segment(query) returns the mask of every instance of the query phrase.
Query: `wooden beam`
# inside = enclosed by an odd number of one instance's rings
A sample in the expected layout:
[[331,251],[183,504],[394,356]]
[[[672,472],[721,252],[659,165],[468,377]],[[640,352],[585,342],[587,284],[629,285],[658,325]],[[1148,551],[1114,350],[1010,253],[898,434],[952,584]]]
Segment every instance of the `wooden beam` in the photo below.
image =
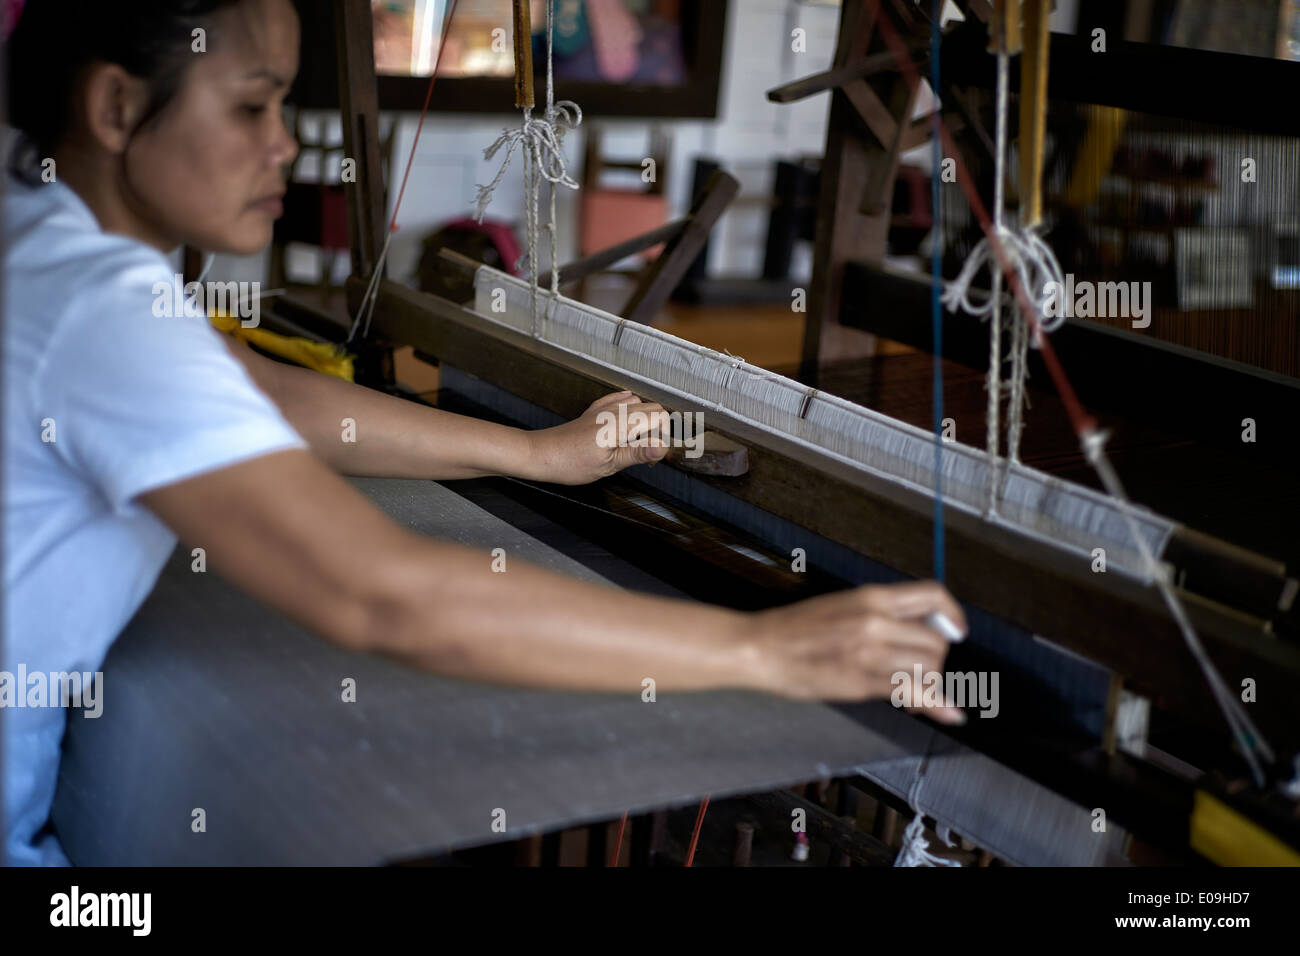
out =
[[660,255],[644,272],[638,285],[622,311],[623,317],[648,325],[656,316],[683,278],[707,241],[713,227],[739,190],[739,181],[725,171],[715,170],[695,200],[687,218],[686,225],[669,241]]
[[532,51],[532,36],[530,0],[513,0],[513,32],[515,64],[515,90],[517,107],[530,109],[535,105]]
[[[896,56],[890,51],[883,51],[865,57],[846,66],[833,68],[767,91],[767,99],[772,102],[784,104],[795,102],[831,89],[839,88],[852,81],[865,78],[886,70],[897,70]],[[913,46],[909,48],[909,55],[915,58],[926,56],[929,47]]]
[[[626,257],[663,243],[669,242],[681,233],[689,223],[689,219],[681,219],[560,267],[561,284],[581,279],[602,270]],[[551,272],[547,271],[539,277],[539,285],[549,288],[551,283]]]
[[888,150],[897,137],[898,121],[890,110],[879,98],[865,80],[858,80],[843,85],[842,90],[858,115],[875,137],[881,148]]
[[1019,217],[1022,228],[1032,228],[1042,223],[1042,184],[1047,108],[1048,51],[1050,11],[1047,0],[1023,0],[1024,28],[1022,41],[1019,154]]
[[387,210],[378,128],[379,111],[375,72],[371,4],[366,0],[335,0],[334,5],[339,62],[339,95],[345,157],[356,162],[356,180],[346,184],[349,212],[348,223],[353,275],[367,277],[372,274],[382,244]]

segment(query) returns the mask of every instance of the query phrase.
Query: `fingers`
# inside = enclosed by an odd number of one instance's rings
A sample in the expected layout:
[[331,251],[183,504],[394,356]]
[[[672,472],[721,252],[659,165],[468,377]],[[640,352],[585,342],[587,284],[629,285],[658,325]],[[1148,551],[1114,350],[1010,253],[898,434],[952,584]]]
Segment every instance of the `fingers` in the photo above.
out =
[[601,397],[596,400],[588,406],[586,413],[597,411],[608,406],[615,405],[622,401],[635,402],[641,401],[629,390],[624,390],[619,392],[611,393]]
[[886,646],[893,652],[910,655],[909,661],[915,660],[919,655],[938,663],[943,661],[949,649],[949,642],[934,630],[917,621],[901,620],[878,616],[868,619],[864,631],[866,642],[874,647]]
[[[653,444],[631,445],[618,448],[615,454],[615,466],[617,470],[639,464],[651,464],[659,462],[666,456],[669,449],[665,443]],[[658,439],[651,439],[653,443]]]
[[904,709],[909,713],[930,717],[938,722],[954,726],[962,726],[966,724],[967,718],[964,712],[956,706],[947,705],[940,707],[909,707]]
[[961,607],[943,586],[933,581],[917,581],[884,586],[868,586],[857,589],[863,603],[868,610],[901,619],[923,619],[934,611],[943,614],[964,634],[968,633],[969,627]]
[[621,440],[628,443],[644,439],[646,444],[651,444],[656,437],[666,441],[671,438],[671,420],[667,411],[658,403],[644,401],[629,390],[602,396],[590,405],[585,415],[621,406],[628,406],[625,420],[627,428]]
[[666,439],[671,437],[671,422],[665,409],[657,403],[641,403],[636,406],[635,410],[628,413],[627,439],[631,441],[636,439],[660,437]]

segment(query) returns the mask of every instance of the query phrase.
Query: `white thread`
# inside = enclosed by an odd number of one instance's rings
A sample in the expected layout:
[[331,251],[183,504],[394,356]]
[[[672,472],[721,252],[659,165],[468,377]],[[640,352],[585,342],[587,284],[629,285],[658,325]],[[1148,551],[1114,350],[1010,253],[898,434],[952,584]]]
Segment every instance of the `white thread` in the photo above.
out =
[[[1012,328],[1011,375],[1005,386],[1002,381],[1001,333],[1003,322],[1003,265],[995,251],[994,240],[985,235],[972,251],[955,280],[947,285],[941,297],[946,307],[954,313],[959,309],[990,322],[989,366],[986,384],[988,398],[986,448],[993,464],[988,490],[987,509],[990,516],[998,512],[998,486],[1005,486],[1006,477],[999,483],[1000,403],[1004,389],[1008,394],[1008,422],[1007,461],[1018,464],[1020,439],[1023,431],[1023,409],[1026,403],[1027,347],[1031,343],[1025,318],[1013,304],[1009,320]],[[1008,102],[1009,56],[999,51],[997,81],[995,181],[992,230],[1007,266],[1015,270],[1020,284],[1038,312],[1038,332],[1052,332],[1064,322],[1064,314],[1048,319],[1045,315],[1049,281],[1063,286],[1061,267],[1050,247],[1033,230],[1013,230],[1004,224],[1004,204]],[[977,303],[970,297],[974,278],[987,266],[991,277],[991,295],[984,303]]]
[[[731,415],[833,456],[859,470],[888,479],[922,495],[933,496],[935,484],[933,434],[831,394],[810,391],[806,385],[660,330],[560,297],[555,301],[543,339],[547,344],[596,362],[610,370],[609,379],[626,388],[653,385],[680,397],[684,407],[704,407]],[[1110,570],[1142,580],[1149,573],[1130,539],[1126,520],[1104,493],[1057,479],[1021,465],[1008,467],[1000,502],[1002,525],[1088,560],[1094,547],[1105,546]],[[955,442],[946,443],[941,465],[945,506],[982,516],[990,466],[986,452]],[[528,334],[530,293],[527,282],[489,267],[480,267],[475,278],[475,311],[487,321]],[[1162,552],[1173,525],[1143,510],[1137,516],[1142,534],[1155,554]],[[505,291],[505,312],[496,314],[492,308],[497,290]]]
[[924,814],[920,807],[920,790],[928,758],[928,751],[918,766],[917,773],[909,790],[908,803],[917,812],[904,833],[901,846],[893,865],[897,867],[921,867],[928,866],[961,867],[960,862],[942,857],[930,852],[928,842],[924,836]]
[[362,338],[368,335],[374,307],[377,300],[378,288],[384,272],[384,267],[391,243],[392,231],[386,231],[384,243],[377,258],[356,316],[350,329],[346,343],[351,343],[357,331],[364,318],[364,328],[362,332]]
[[1239,699],[1230,691],[1205,651],[1180,600],[1174,592],[1166,569],[1159,565],[1139,531],[1131,512],[1132,507],[1117,475],[1104,452],[1108,432],[1093,429],[1082,437],[1081,445],[1087,459],[1097,472],[1104,486],[1119,507],[1137,544],[1144,563],[1153,570],[1152,579],[1210,687],[1224,717],[1242,749],[1256,785],[1262,787],[1265,781],[1263,772],[1255,756],[1256,749],[1271,763],[1275,759],[1272,749],[1248,716]]
[[494,143],[485,150],[485,159],[491,161],[500,149],[508,147],[505,159],[491,183],[477,186],[475,219],[481,222],[495,189],[502,180],[517,148],[523,149],[525,196],[528,241],[527,256],[532,298],[531,313],[531,333],[539,338],[538,307],[538,196],[541,178],[550,183],[550,219],[546,226],[550,241],[551,263],[551,291],[553,298],[559,295],[559,270],[557,261],[556,188],[559,184],[576,190],[580,186],[568,173],[563,148],[564,133],[582,124],[581,108],[571,100],[555,102],[553,60],[554,0],[547,0],[547,102],[543,120],[533,117],[531,107],[523,108],[523,124],[518,128],[506,128]]

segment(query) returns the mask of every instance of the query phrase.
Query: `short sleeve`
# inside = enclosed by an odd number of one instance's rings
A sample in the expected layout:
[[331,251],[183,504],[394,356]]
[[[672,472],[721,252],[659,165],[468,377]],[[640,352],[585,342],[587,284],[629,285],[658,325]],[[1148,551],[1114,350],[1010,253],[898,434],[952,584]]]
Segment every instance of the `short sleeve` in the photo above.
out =
[[38,403],[46,406],[54,425],[56,451],[97,485],[115,511],[124,511],[141,493],[278,450],[307,447],[305,443],[223,343],[219,333],[193,307],[179,308],[175,277],[167,273],[164,259],[143,252],[107,272],[90,295],[78,295],[56,328],[36,382]]

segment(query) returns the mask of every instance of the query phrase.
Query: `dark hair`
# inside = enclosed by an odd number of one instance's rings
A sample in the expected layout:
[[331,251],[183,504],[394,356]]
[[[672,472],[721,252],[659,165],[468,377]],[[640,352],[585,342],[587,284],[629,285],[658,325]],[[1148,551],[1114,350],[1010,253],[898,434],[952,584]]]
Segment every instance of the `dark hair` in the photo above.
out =
[[73,92],[83,68],[97,61],[118,64],[132,75],[147,81],[150,87],[150,102],[137,130],[156,117],[179,90],[192,47],[194,29],[203,28],[209,32],[213,15],[241,0],[46,0],[27,0],[9,42],[8,108],[11,126],[23,131],[42,155],[49,155],[61,143],[74,115]]

